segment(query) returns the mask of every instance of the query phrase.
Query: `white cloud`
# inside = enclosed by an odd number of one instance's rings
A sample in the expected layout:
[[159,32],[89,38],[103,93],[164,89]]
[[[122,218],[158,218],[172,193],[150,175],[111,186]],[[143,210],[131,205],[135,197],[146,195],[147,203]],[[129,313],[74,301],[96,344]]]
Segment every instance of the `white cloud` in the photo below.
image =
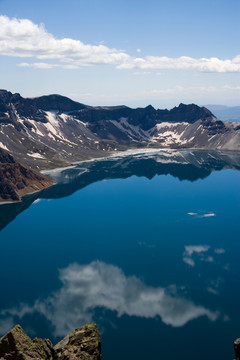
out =
[[191,57],[183,56],[176,58],[162,57],[152,56],[148,56],[145,58],[133,58],[129,59],[130,61],[124,63],[119,65],[118,68],[125,69],[131,69],[135,68],[144,69],[173,69],[194,70],[200,72],[215,72],[219,73],[232,72],[240,72],[240,57],[238,56],[233,59],[222,60],[215,57],[209,58],[204,58],[196,59]]
[[60,66],[56,64],[42,63],[43,62],[39,63],[29,63],[23,62],[18,64],[19,67],[30,67],[38,69],[51,69],[55,67],[59,67]]
[[235,96],[240,97],[240,87],[236,86],[235,88],[227,84],[219,87],[213,86],[197,86],[193,87],[193,86],[188,87],[179,85],[177,85],[171,88],[154,89],[141,92],[137,94],[138,98],[145,97],[154,97],[158,98],[160,96],[170,96],[174,97],[180,95],[182,100],[182,96],[187,96],[191,99],[195,98],[193,97],[199,98],[199,96],[212,96],[210,97],[216,96],[220,97],[221,96],[224,100],[226,95],[229,96]]
[[104,89],[102,92],[74,93],[69,92],[65,95],[72,98],[76,101],[78,101],[92,105],[110,105],[123,104],[131,106],[146,106],[150,103],[157,108],[160,107],[165,107],[172,108],[178,103],[192,103],[194,102],[199,104],[216,103],[225,103],[227,98],[230,98],[233,106],[239,103],[240,89],[227,89],[225,85],[220,87],[206,86],[207,87],[200,86],[190,87],[178,85],[172,88],[166,88],[140,91],[125,89],[124,93],[118,89],[113,92],[104,92]]
[[132,74],[137,75],[148,75],[153,74],[151,72],[147,71],[137,71]]
[[6,16],[0,16],[0,54],[8,56],[23,57],[31,57],[39,59],[57,59],[65,63],[72,64],[79,66],[95,64],[119,64],[124,62],[129,56],[123,52],[115,49],[111,49],[101,44],[99,45],[91,45],[85,44],[80,41],[69,38],[57,39],[52,34],[48,33],[42,24],[38,25],[27,19],[11,19]]
[[[120,69],[141,69],[145,70],[154,69],[172,69],[193,70],[199,72],[214,72],[218,73],[235,72],[240,72],[240,54],[232,59],[227,59],[223,60],[215,57],[209,58],[201,58],[197,59],[186,56],[182,56],[177,58],[173,58],[162,56],[147,56],[144,58],[131,56],[124,51],[113,48],[109,48],[102,44],[96,45],[84,44],[82,41],[69,38],[58,39],[46,30],[43,24],[38,25],[27,19],[10,18],[2,15],[0,18],[0,55],[11,56],[25,58],[32,58],[59,61],[59,65],[64,68],[76,68],[89,65],[105,64],[114,65]],[[56,66],[51,64],[38,66],[36,65],[28,64],[36,68],[43,68],[47,69]],[[25,61],[24,65],[20,64],[20,66],[27,66]],[[136,49],[139,54],[141,49]]]
[[223,88],[227,90],[240,91],[240,86],[235,86],[225,85]]
[[167,288],[146,286],[139,278],[132,276],[126,276],[120,268],[99,261],[95,261],[87,265],[72,264],[60,271],[60,279],[62,283],[62,287],[57,291],[44,300],[35,302],[33,306],[23,304],[18,308],[6,309],[0,313],[9,321],[13,318],[17,321],[27,315],[28,316],[37,312],[44,316],[53,326],[55,330],[55,336],[63,336],[74,328],[78,327],[89,321],[93,321],[94,311],[95,308],[103,308],[116,312],[118,316],[126,315],[147,318],[152,318],[159,316],[164,323],[171,326],[176,327],[184,326],[188,322],[201,316],[207,316],[210,321],[215,321],[219,314],[210,310],[200,305],[196,305],[191,301],[177,295],[176,291],[171,293],[171,287]]
[[19,67],[25,67],[37,69],[51,69],[55,68],[72,69],[76,69],[79,67],[73,64],[53,64],[41,62],[33,63],[29,63],[23,62],[18,64]]

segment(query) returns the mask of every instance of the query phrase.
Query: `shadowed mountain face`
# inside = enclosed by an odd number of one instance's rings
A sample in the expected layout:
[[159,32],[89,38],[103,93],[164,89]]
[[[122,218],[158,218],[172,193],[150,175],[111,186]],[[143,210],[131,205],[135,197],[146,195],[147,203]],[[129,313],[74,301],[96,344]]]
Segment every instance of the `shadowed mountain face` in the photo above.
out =
[[133,109],[126,106],[104,107],[93,107],[82,104],[60,95],[51,95],[34,98],[24,98],[19,94],[13,94],[5,90],[0,90],[0,147],[10,152],[19,162],[29,165],[35,169],[49,169],[69,165],[74,162],[103,156],[112,151],[146,147],[157,148],[193,148],[239,150],[240,138],[240,130],[239,123],[224,122],[217,119],[207,108],[198,106],[194,104],[186,105],[182,104],[170,110],[164,109],[155,109],[150,105],[144,108]]
[[21,203],[9,204],[4,204],[0,206],[0,229],[2,229],[20,213],[29,207],[32,203],[38,199],[55,199],[68,196],[81,189],[95,182],[110,179],[125,179],[133,176],[144,177],[151,179],[157,175],[171,175],[181,180],[194,181],[205,178],[210,175],[212,171],[218,171],[224,169],[231,169],[240,170],[240,153],[228,151],[217,151],[197,150],[193,151],[187,150],[169,150],[149,151],[149,152],[126,155],[126,154],[99,160],[84,162],[71,168],[54,170],[47,173],[56,180],[57,184],[52,187],[35,194],[28,195],[23,198]]
[[52,179],[34,171],[27,167],[15,161],[13,157],[4,150],[0,148],[0,201],[19,201],[23,195],[32,192],[38,191],[50,186],[55,183]]

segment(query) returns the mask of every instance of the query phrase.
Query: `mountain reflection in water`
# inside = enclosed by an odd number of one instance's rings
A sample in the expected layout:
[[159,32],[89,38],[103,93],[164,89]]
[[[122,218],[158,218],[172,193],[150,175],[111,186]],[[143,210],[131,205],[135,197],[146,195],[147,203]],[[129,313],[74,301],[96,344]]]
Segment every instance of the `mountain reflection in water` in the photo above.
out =
[[151,180],[156,175],[171,175],[181,180],[195,181],[199,179],[204,179],[214,171],[225,169],[240,169],[240,153],[235,151],[192,150],[156,150],[134,154],[117,156],[93,161],[87,161],[70,168],[53,170],[46,173],[57,180],[57,185],[40,192],[24,196],[21,203],[2,204],[0,207],[0,231],[12,221],[20,213],[25,210],[35,201],[39,199],[54,199],[68,196],[81,189],[95,182],[107,179],[125,179],[134,175],[139,177],[143,176]]
[[[21,324],[31,337],[47,337],[54,341],[90,320],[96,322],[101,332],[104,360],[119,359],[209,360],[213,359],[224,360],[233,358],[232,340],[238,337],[240,320],[239,307],[240,294],[239,279],[240,269],[239,222],[240,202],[239,183],[240,153],[231,151],[175,150],[154,151],[149,149],[145,153],[117,154],[113,157],[83,162],[70,168],[52,170],[50,174],[57,180],[57,185],[44,191],[24,197],[21,203],[1,205],[1,226],[5,227],[0,234],[1,244],[0,279],[1,287],[0,310],[0,336],[17,323]],[[14,222],[8,223],[18,215]]]

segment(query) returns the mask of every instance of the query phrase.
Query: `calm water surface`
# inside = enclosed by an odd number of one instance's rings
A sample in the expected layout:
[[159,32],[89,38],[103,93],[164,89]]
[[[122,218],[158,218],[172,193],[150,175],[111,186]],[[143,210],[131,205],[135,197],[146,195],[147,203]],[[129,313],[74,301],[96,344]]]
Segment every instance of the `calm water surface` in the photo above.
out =
[[23,203],[0,206],[2,230],[0,234],[1,247],[0,276],[1,289],[0,306],[0,333],[3,334],[18,322],[32,336],[49,337],[54,343],[73,329],[91,321],[96,322],[101,332],[104,360],[136,359],[191,360],[233,359],[233,340],[240,336],[240,235],[240,188],[239,155],[234,154],[227,160],[222,154],[202,152],[190,153],[186,151],[181,153],[140,155],[88,163],[53,174],[59,181],[58,185],[41,193],[25,197]]

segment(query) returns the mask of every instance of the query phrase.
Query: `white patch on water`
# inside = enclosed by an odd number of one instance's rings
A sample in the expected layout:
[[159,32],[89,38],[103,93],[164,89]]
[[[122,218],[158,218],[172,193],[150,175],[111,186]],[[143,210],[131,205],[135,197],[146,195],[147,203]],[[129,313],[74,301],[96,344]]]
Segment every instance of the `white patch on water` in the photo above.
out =
[[221,248],[216,248],[218,249],[214,249],[214,252],[217,254],[224,254],[226,252],[225,249]]
[[42,199],[37,199],[32,203],[35,204],[36,204],[40,202],[41,200]]
[[187,245],[189,246],[185,246],[185,250],[183,254],[183,262],[184,262],[192,267],[193,267],[196,265],[194,259],[193,260],[193,255],[196,254],[201,256],[201,259],[203,259],[202,253],[209,252],[207,251],[211,248],[210,247],[209,245]]
[[212,212],[205,213],[199,212],[188,212],[187,214],[191,216],[193,216],[197,218],[205,218],[212,217],[216,216],[216,214]]
[[213,217],[217,215],[214,213],[206,213],[208,214],[203,214],[202,217]]

